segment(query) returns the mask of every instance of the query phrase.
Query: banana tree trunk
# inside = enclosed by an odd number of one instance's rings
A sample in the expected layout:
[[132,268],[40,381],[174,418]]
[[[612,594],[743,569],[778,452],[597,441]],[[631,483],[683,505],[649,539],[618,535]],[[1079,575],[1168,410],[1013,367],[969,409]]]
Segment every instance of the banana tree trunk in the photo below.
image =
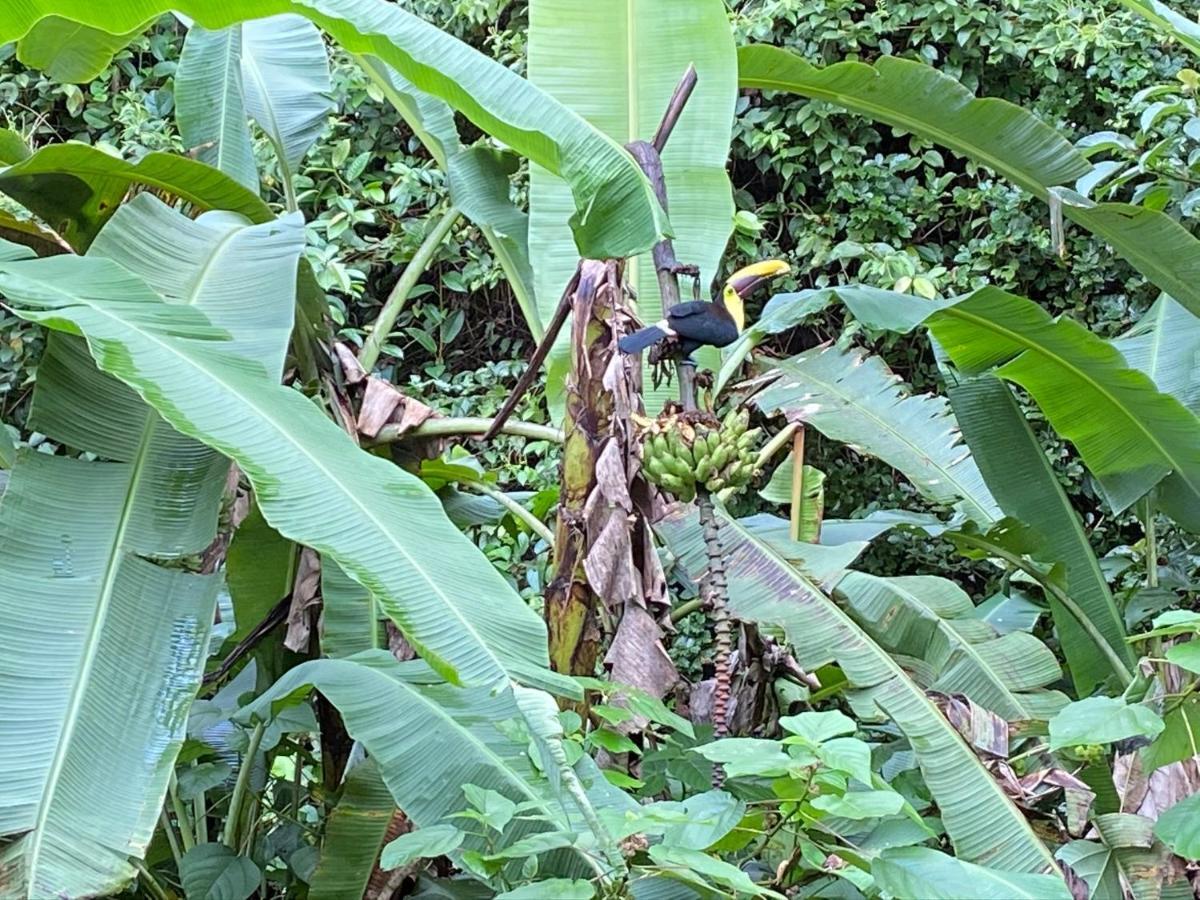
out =
[[604,604],[619,604],[640,593],[641,583],[633,562],[629,523],[628,462],[630,455],[628,416],[633,399],[640,395],[640,370],[616,352],[616,341],[634,319],[623,286],[623,262],[619,260],[582,260],[572,301],[571,368],[568,378],[559,513],[556,527],[554,573],[546,591],[545,614],[549,632],[551,662],[556,672],[593,675],[600,655],[602,632],[600,617],[609,615]]

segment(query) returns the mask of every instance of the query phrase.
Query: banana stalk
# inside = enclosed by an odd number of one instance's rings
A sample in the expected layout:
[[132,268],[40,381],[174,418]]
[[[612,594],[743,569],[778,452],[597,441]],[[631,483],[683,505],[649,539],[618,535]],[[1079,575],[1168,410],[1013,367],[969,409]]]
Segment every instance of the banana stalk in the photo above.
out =
[[[702,598],[708,608],[713,627],[715,651],[714,664],[716,681],[713,702],[713,714],[715,737],[720,739],[728,735],[728,707],[731,694],[731,677],[729,665],[732,648],[732,627],[727,605],[728,587],[720,535],[720,522],[715,512],[711,496],[705,488],[697,492],[699,518],[703,533],[708,565],[700,586]],[[712,785],[716,789],[722,788],[725,778],[723,767],[718,764],[714,766]]]

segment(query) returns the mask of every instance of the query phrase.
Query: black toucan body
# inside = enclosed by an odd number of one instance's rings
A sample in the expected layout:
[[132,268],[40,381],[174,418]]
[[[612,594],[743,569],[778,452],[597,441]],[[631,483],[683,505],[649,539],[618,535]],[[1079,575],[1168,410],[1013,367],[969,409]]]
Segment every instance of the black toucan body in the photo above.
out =
[[789,268],[785,263],[773,260],[753,264],[736,272],[725,284],[721,294],[714,302],[696,301],[680,303],[670,308],[665,319],[622,338],[618,342],[619,351],[627,354],[636,353],[669,338],[676,338],[682,357],[688,357],[701,346],[726,347],[736,340],[745,326],[743,300],[758,286],[770,278],[788,272]]

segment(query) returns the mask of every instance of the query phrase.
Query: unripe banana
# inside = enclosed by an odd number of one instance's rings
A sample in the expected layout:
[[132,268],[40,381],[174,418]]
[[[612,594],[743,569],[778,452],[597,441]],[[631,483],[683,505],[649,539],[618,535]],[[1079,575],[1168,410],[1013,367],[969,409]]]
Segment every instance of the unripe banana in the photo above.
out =
[[697,482],[702,482],[706,481],[713,475],[716,470],[713,460],[713,457],[705,456],[697,463],[695,470],[695,478]]
[[669,456],[664,459],[666,469],[669,474],[686,484],[694,481],[694,467],[690,462],[686,462],[677,456]]
[[714,476],[705,482],[705,488],[711,493],[717,493],[723,489],[725,485],[724,479],[719,476]]
[[678,478],[671,474],[667,474],[663,476],[660,486],[667,492],[682,499],[683,494],[687,491],[687,486]]
[[673,429],[668,434],[668,443],[670,456],[682,462],[689,471],[694,468],[695,462],[690,449],[686,446],[678,429]]
[[643,469],[649,479],[655,481],[661,478],[666,472],[662,459],[656,456],[652,456],[643,462]]
[[738,438],[736,446],[740,449],[746,449],[754,445],[761,433],[761,428],[755,428],[747,431]]
[[654,434],[649,444],[654,456],[660,459],[668,455],[669,449],[666,436],[662,432]]

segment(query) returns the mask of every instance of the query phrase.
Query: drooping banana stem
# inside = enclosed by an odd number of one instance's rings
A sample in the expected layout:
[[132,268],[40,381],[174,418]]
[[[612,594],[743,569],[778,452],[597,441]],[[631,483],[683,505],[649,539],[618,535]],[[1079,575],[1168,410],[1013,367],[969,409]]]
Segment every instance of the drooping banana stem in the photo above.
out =
[[[716,682],[713,699],[713,717],[715,736],[718,740],[728,735],[728,710],[731,693],[731,675],[729,665],[732,648],[732,629],[727,603],[728,590],[724,558],[720,536],[720,524],[708,491],[702,488],[697,492],[697,501],[707,558],[707,567],[700,586],[702,597],[709,609],[709,615],[713,625],[715,650],[714,665]],[[713,774],[713,786],[718,789],[724,782],[725,775],[722,766],[716,765]]]

